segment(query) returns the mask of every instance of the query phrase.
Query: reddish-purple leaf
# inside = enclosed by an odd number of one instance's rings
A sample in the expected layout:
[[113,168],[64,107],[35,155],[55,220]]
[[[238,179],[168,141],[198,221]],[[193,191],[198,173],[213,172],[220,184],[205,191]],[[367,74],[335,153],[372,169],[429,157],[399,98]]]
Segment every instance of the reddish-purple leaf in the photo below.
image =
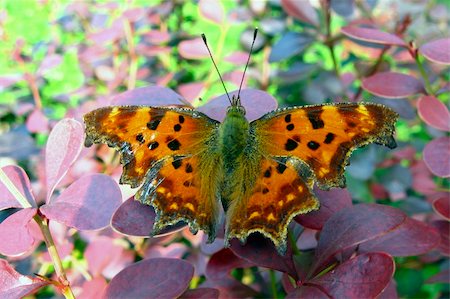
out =
[[175,298],[181,295],[188,287],[194,272],[193,266],[184,260],[176,259],[156,258],[158,259],[149,259],[140,261],[124,269],[113,278],[107,287],[103,298]]
[[0,253],[7,256],[16,256],[21,254],[25,252],[32,246],[34,242],[34,238],[30,234],[28,230],[28,224],[36,213],[38,209],[34,208],[28,208],[26,209],[22,209],[11,215],[2,222],[0,224]]
[[311,5],[309,1],[287,0],[281,0],[281,4],[285,12],[289,15],[301,21],[317,26],[319,25],[319,21],[318,16],[315,10]]
[[179,298],[180,299],[218,299],[219,297],[219,292],[217,289],[211,288],[198,288],[196,289],[188,290],[182,294]]
[[246,65],[245,64],[248,58],[248,53],[241,51],[236,51],[229,55],[224,58],[224,61],[226,61],[238,66],[242,65]]
[[172,244],[166,246],[158,245],[149,246],[147,250],[145,251],[144,256],[146,258],[157,258],[161,257],[170,258],[180,258],[180,259],[189,251],[187,246],[181,243],[170,243]]
[[440,215],[448,220],[450,220],[450,200],[448,194],[446,195],[448,196],[441,197],[433,201],[432,205],[434,210]]
[[149,30],[151,31],[146,32],[143,36],[146,40],[153,44],[158,44],[165,43],[169,41],[171,37],[170,33],[162,31],[154,30]]
[[396,282],[394,278],[392,278],[390,282],[386,288],[375,298],[380,299],[397,299],[398,297],[397,290],[397,286]]
[[[29,179],[25,172],[21,167],[13,165],[3,166],[2,169],[3,171],[9,179],[14,185],[17,190],[23,195],[31,206],[36,206]],[[10,193],[4,182],[0,181],[0,211],[9,208],[24,208],[17,200],[14,195]]]
[[418,100],[417,105],[418,113],[424,122],[433,127],[440,130],[446,131],[450,131],[450,113],[448,108],[443,103],[433,96],[423,96]]
[[99,297],[104,291],[107,285],[105,278],[101,277],[96,277],[91,280],[87,281],[84,282],[82,286],[82,292],[78,295],[77,296],[78,299],[94,299]]
[[429,42],[423,45],[419,48],[420,52],[428,59],[433,62],[441,64],[450,65],[450,37],[441,39]]
[[403,40],[396,36],[396,35],[381,31],[377,29],[357,27],[349,26],[341,28],[341,32],[346,35],[352,38],[362,41],[386,45],[393,45],[406,47],[407,45]]
[[299,288],[295,289],[294,291],[287,294],[286,299],[309,298],[307,299],[330,299],[331,297],[329,296],[319,288],[315,286],[305,285],[304,285]]
[[359,255],[347,261],[340,265],[335,269],[318,278],[314,279],[309,282],[320,286],[321,289],[326,291],[332,298],[375,298],[387,287],[394,273],[394,269],[395,265],[392,257],[384,253],[373,252]]
[[362,88],[371,93],[378,96],[388,98],[402,98],[416,94],[424,91],[424,88],[422,82],[412,76],[400,73],[386,72],[382,72],[366,78],[362,80]]
[[108,176],[101,174],[90,174],[82,177],[76,181],[63,191],[60,196],[49,203],[41,207],[41,212],[48,218],[65,224],[68,226],[76,228],[80,230],[93,230],[102,228],[108,226],[114,211],[118,208],[121,203],[121,194],[117,183]]
[[450,275],[450,270],[448,269],[446,269],[434,275],[427,280],[426,283],[444,283],[448,284]]
[[[152,234],[154,222],[155,222],[156,214],[154,210],[151,206],[145,205],[139,202],[132,197],[127,200],[123,203],[120,206],[113,214],[111,224],[114,229],[123,234],[134,236],[147,237]],[[166,228],[157,235],[160,236],[178,231],[187,225],[183,223],[179,223],[179,224]]]
[[441,253],[447,256],[450,256],[450,222],[449,222],[445,220],[440,220],[436,221],[433,221],[431,224],[439,230],[441,240],[438,248]]
[[438,176],[443,177],[450,177],[450,138],[445,136],[433,140],[426,145],[423,151],[423,159],[426,165],[432,173]]
[[345,17],[348,17],[352,15],[354,10],[354,0],[330,0],[330,5],[333,10],[338,14]]
[[297,216],[295,219],[297,222],[306,227],[317,230],[321,230],[326,221],[335,213],[344,208],[352,206],[352,199],[350,194],[347,189],[333,189],[329,191],[323,191],[316,188],[315,193],[318,197],[320,201],[320,208],[318,211],[314,211],[307,214]]
[[251,262],[236,256],[229,248],[225,248],[217,252],[212,255],[207,265],[206,271],[206,275],[208,279],[215,281],[219,281],[225,279],[231,278],[230,274],[231,270],[238,268],[246,268],[254,266],[255,264]]
[[29,132],[34,133],[45,133],[47,132],[49,128],[48,121],[47,117],[44,115],[40,109],[35,109],[28,117],[26,121],[26,126]]
[[38,278],[34,278],[27,276],[22,275],[14,270],[14,269],[6,260],[0,259],[0,298],[7,299],[11,299],[22,298],[32,294],[42,287],[51,283]]
[[178,90],[179,92],[182,96],[184,98],[189,102],[193,102],[194,100],[198,99],[202,92],[206,86],[204,83],[197,83],[193,82],[195,83],[190,83],[182,84],[178,86]]
[[67,172],[72,163],[76,160],[83,146],[84,136],[84,132],[82,124],[75,120],[71,119],[63,119],[57,123],[51,132],[48,138],[45,153],[46,180],[47,194],[47,202],[49,202],[51,194],[57,185]]
[[204,58],[209,57],[209,55],[206,47],[201,38],[197,38],[195,39],[189,40],[185,40],[179,43],[178,50],[179,48],[179,53],[183,58],[192,59],[200,59]]
[[311,35],[304,33],[288,32],[282,36],[281,39],[276,42],[272,48],[271,52],[269,56],[269,62],[277,62],[291,57],[302,52],[304,49],[314,41],[314,39]]
[[185,103],[179,100],[183,97],[171,89],[165,87],[155,86],[145,87],[139,88],[124,92],[114,97],[111,102],[112,105],[138,105],[157,106],[180,105]]
[[15,74],[13,75],[8,75],[0,76],[0,91],[20,81],[24,78],[22,74]]
[[248,237],[245,245],[242,245],[239,240],[235,239],[231,240],[231,249],[235,255],[259,266],[280,271],[289,274],[292,278],[298,279],[292,256],[292,248],[288,245],[286,255],[280,255],[276,250],[272,242],[266,238],[255,234]]
[[407,218],[402,224],[395,229],[378,238],[376,238],[360,244],[359,250],[363,252],[384,252],[394,256],[410,256],[423,254],[438,246],[440,239],[438,232],[432,227],[418,220]]
[[323,268],[330,259],[336,254],[359,244],[381,236],[394,229],[403,223],[407,217],[405,213],[398,209],[383,205],[371,204],[360,204],[347,208],[343,209],[333,215],[325,224],[321,233],[316,252],[316,258],[312,273],[315,273]]
[[39,74],[43,74],[47,71],[51,69],[56,67],[61,64],[62,60],[62,59],[61,55],[57,54],[53,54],[53,55],[46,56],[42,61],[37,72]]
[[[87,262],[89,272],[94,276],[98,276],[102,274],[106,267],[117,260],[122,254],[124,248],[118,244],[114,244],[114,239],[104,236],[100,236],[95,239],[88,244],[84,253],[84,256]],[[105,254],[106,251],[109,254]]]
[[[242,104],[246,110],[246,118],[250,121],[260,118],[264,114],[276,109],[278,101],[269,94],[263,91],[254,89],[245,89],[241,91],[240,96]],[[227,108],[230,104],[227,95],[225,94],[211,100],[206,104],[198,108],[198,111],[205,113],[210,117],[222,122],[226,114]],[[237,96],[238,90],[230,92],[230,99],[233,95]]]
[[216,0],[201,0],[198,4],[200,14],[205,18],[215,23],[219,24],[223,23],[225,16],[224,9],[220,1]]

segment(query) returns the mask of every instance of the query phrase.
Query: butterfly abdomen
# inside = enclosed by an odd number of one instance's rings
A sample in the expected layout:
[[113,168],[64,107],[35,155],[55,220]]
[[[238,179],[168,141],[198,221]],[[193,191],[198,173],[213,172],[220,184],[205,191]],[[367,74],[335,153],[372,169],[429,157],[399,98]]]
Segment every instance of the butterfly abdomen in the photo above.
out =
[[230,109],[220,127],[220,145],[224,160],[224,165],[227,167],[232,166],[236,162],[238,158],[243,152],[246,146],[249,139],[249,124],[243,113],[238,110]]

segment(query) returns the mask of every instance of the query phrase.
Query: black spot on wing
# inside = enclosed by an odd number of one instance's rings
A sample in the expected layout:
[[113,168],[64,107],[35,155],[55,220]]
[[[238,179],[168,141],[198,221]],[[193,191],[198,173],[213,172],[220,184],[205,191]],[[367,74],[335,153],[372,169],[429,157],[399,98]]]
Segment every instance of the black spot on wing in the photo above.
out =
[[290,151],[291,151],[297,148],[298,146],[298,142],[293,139],[289,138],[285,144],[285,150]]
[[292,131],[295,127],[294,124],[291,123],[287,125],[286,128],[288,131]]
[[182,128],[180,124],[176,124],[175,126],[174,124],[174,130],[175,132],[179,132],[181,129]]
[[309,149],[310,148],[312,150],[317,150],[320,146],[320,144],[314,141],[309,141],[307,145]]
[[278,163],[277,168],[276,168],[278,173],[280,174],[284,173],[285,169],[286,171],[287,166],[281,163]]
[[291,114],[287,114],[285,117],[285,122],[287,122],[287,123],[291,122]]
[[145,141],[143,134],[139,133],[140,134],[136,135],[136,140],[141,144],[143,144]]
[[156,130],[159,125],[161,121],[160,119],[155,119],[151,120],[151,121],[147,123],[147,127],[151,130]]
[[185,169],[186,173],[191,173],[193,172],[193,168],[191,164],[189,162],[188,164],[187,162],[186,167]]
[[181,167],[182,165],[182,161],[180,160],[174,160],[172,163],[172,164],[175,170],[176,169],[177,169]]
[[176,139],[175,139],[171,140],[171,141],[167,143],[168,148],[173,151],[179,150],[180,146],[181,146],[180,142]]
[[309,111],[307,112],[307,116],[314,130],[315,129],[319,129],[324,127],[324,123],[321,117],[322,110],[315,110],[313,111]]
[[156,141],[149,143],[148,148],[151,150],[155,150],[159,145],[160,144]]
[[185,119],[183,115],[179,115],[179,123],[182,123],[180,124],[184,123]]
[[269,178],[271,177],[272,167],[269,167],[264,173],[264,177]]
[[336,135],[332,133],[328,133],[325,138],[324,142],[325,144],[329,144],[334,140],[335,136]]

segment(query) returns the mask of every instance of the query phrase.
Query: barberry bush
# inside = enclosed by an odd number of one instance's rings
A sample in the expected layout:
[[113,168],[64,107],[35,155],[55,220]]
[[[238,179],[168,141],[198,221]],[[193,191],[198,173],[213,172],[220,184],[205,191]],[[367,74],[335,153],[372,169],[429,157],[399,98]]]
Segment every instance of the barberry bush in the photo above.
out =
[[[450,162],[449,66],[450,62],[449,6],[445,0],[425,1],[352,0],[198,1],[103,1],[99,3],[75,1],[6,0],[0,6],[0,298],[36,297],[95,298],[210,298],[227,297],[320,298],[449,298],[450,212],[449,186]],[[134,200],[136,190],[117,183],[121,173],[118,155],[106,146],[84,147],[83,114],[101,106],[135,104],[158,106],[178,104],[194,106],[211,117],[222,120],[228,102],[200,36],[204,32],[229,90],[238,89],[255,27],[259,32],[241,95],[250,120],[278,107],[333,102],[367,101],[385,104],[401,114],[396,126],[398,149],[390,150],[374,145],[355,151],[346,172],[347,189],[316,190],[321,203],[321,210],[297,217],[290,225],[288,248],[284,256],[278,254],[270,242],[258,235],[252,235],[245,245],[234,239],[225,249],[222,230],[214,243],[208,245],[203,234],[192,235],[183,223],[151,237],[155,214],[153,209]]]

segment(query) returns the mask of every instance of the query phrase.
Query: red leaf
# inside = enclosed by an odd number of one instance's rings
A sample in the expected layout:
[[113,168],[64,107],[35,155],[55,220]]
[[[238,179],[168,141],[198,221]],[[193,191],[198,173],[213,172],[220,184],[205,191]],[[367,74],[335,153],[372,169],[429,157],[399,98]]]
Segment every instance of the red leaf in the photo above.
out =
[[53,54],[53,55],[46,56],[42,61],[37,72],[39,74],[43,74],[47,71],[51,69],[56,67],[62,63],[62,59],[61,55],[57,54]]
[[197,38],[195,39],[189,40],[185,40],[179,43],[179,53],[183,58],[192,59],[201,59],[206,57],[210,57],[206,47],[201,38]]
[[108,226],[113,213],[118,208],[121,203],[121,194],[117,183],[108,176],[101,174],[94,174],[81,177],[62,192],[60,196],[40,208],[41,212],[48,218],[65,224],[68,226],[76,228],[80,230],[90,230],[99,229]]
[[246,244],[242,245],[239,240],[235,239],[231,240],[231,251],[239,257],[259,266],[280,271],[287,274],[296,279],[298,278],[294,264],[292,254],[292,248],[288,245],[286,254],[282,256],[278,254],[272,242],[266,238],[265,238],[260,235],[250,235],[247,239]]
[[[120,264],[120,268],[117,272],[121,270],[131,263],[132,260],[125,259],[124,248],[118,244],[114,243],[114,239],[105,236],[101,236],[96,238],[91,242],[87,245],[84,255],[87,262],[89,272],[94,276],[99,276],[103,274],[104,276],[108,277],[107,272],[105,274],[105,269],[112,266],[116,266],[117,269],[117,264]],[[106,251],[109,254],[105,254]]]
[[381,97],[390,98],[402,98],[416,94],[424,91],[423,84],[419,80],[412,76],[400,73],[386,72],[381,72],[369,77],[362,80],[362,87],[369,92],[373,94]]
[[396,36],[396,35],[381,31],[377,29],[357,27],[349,26],[341,28],[341,32],[346,35],[352,38],[362,41],[386,45],[393,45],[406,47],[407,45],[403,40]]
[[4,299],[13,299],[25,297],[32,294],[42,287],[48,285],[50,282],[40,279],[22,275],[14,270],[11,266],[6,260],[0,259],[0,297]]
[[439,250],[443,255],[450,256],[450,222],[443,220],[440,220],[432,222],[432,225],[436,228],[437,228],[440,234],[441,240],[440,244],[438,248]]
[[215,23],[220,24],[224,22],[225,16],[224,9],[220,1],[216,0],[201,0],[198,4],[200,14],[205,18]]
[[225,279],[231,278],[230,272],[234,269],[239,268],[246,268],[254,266],[255,264],[251,262],[241,258],[236,255],[228,248],[225,248],[217,252],[212,255],[207,265],[206,271],[206,275],[208,279],[215,281],[219,281]]
[[289,15],[299,20],[313,25],[318,26],[319,24],[318,16],[315,10],[311,5],[309,1],[281,0],[281,4],[285,12]]
[[385,205],[369,204],[359,204],[342,210],[334,214],[325,224],[321,233],[316,252],[316,260],[311,272],[316,274],[317,270],[321,270],[330,258],[346,249],[351,248],[359,244],[381,236],[394,229],[405,221],[406,215],[400,210]]
[[440,137],[429,142],[425,147],[423,151],[423,159],[426,165],[430,170],[434,174],[441,177],[450,177],[450,137]]
[[418,101],[417,105],[418,111],[419,116],[424,120],[424,122],[431,126],[440,130],[450,131],[450,113],[446,105],[433,96],[422,96]]
[[102,294],[107,285],[105,278],[101,277],[96,277],[91,280],[87,281],[84,282],[82,286],[82,291],[78,296],[77,294],[77,298],[82,299],[91,299],[98,298],[100,294]]
[[138,262],[124,269],[113,278],[106,289],[103,297],[108,299],[117,298],[174,298],[180,296],[188,288],[190,280],[193,277],[194,269],[192,265],[184,260],[176,259],[156,258],[158,259],[149,259]]
[[[243,89],[240,94],[242,104],[246,109],[246,118],[250,121],[260,118],[264,114],[269,112],[277,108],[277,101],[269,94],[263,91],[254,89]],[[227,108],[230,104],[226,94],[224,94],[211,100],[206,104],[198,108],[197,110],[206,114],[210,117],[222,122],[225,117]],[[230,98],[233,96],[237,96],[238,90],[230,92]]]
[[[113,214],[111,224],[114,229],[123,234],[134,236],[147,237],[152,234],[154,222],[155,222],[156,214],[154,210],[151,206],[145,205],[139,202],[132,197],[127,200],[123,203],[120,206]],[[176,225],[166,228],[157,235],[160,236],[178,231],[186,226],[186,224],[181,223]]]
[[34,133],[45,133],[47,132],[49,128],[48,124],[48,120],[46,116],[44,115],[40,109],[35,109],[28,117],[26,121],[26,126],[29,132]]
[[389,255],[382,253],[374,252],[359,255],[345,262],[332,271],[329,272],[318,278],[312,280],[309,282],[320,286],[324,290],[333,298],[374,298],[382,292],[388,285],[394,273],[394,269],[395,265],[393,259]]
[[441,64],[450,65],[450,37],[441,39],[429,42],[423,45],[419,48],[420,52],[428,59],[433,62]]
[[[24,170],[18,166],[13,165],[3,166],[2,169],[3,171],[16,188],[26,199],[31,206],[36,206],[29,179]],[[0,211],[9,208],[24,208],[17,200],[9,191],[6,187],[4,183],[0,181]]]
[[16,256],[21,254],[25,252],[32,246],[34,242],[34,238],[30,234],[28,230],[28,224],[36,213],[38,209],[32,208],[28,208],[26,209],[22,209],[11,215],[0,223],[0,240],[2,240],[0,243],[0,253],[4,255],[11,256]]
[[321,230],[326,221],[335,213],[344,208],[352,206],[352,201],[351,196],[347,189],[337,189],[337,188],[329,191],[315,190],[315,193],[318,197],[320,201],[320,208],[318,211],[314,211],[304,215],[300,215],[295,218],[295,221],[308,228],[317,230]]
[[179,105],[185,103],[179,100],[183,97],[171,89],[165,87],[155,86],[146,87],[138,88],[128,91],[122,93],[114,97],[111,102],[112,105],[137,105],[158,106]]
[[426,283],[443,283],[448,284],[449,279],[450,275],[450,270],[448,269],[446,269],[434,275],[427,280]]
[[219,292],[217,289],[211,288],[198,288],[196,289],[188,290],[182,294],[179,298],[180,299],[218,299],[219,297]]
[[225,57],[224,60],[238,66],[241,66],[246,64],[248,57],[248,53],[241,51],[236,51],[231,54]]
[[387,287],[383,290],[381,294],[377,296],[377,299],[397,299],[398,297],[397,290],[397,286],[396,282],[394,278],[393,277]]
[[363,252],[384,252],[394,256],[410,256],[423,254],[438,246],[440,240],[438,232],[432,227],[418,220],[407,218],[400,226],[393,230],[378,238],[373,239],[360,245],[359,250]]
[[185,83],[187,84],[183,84],[179,85],[178,90],[179,92],[182,96],[184,98],[189,102],[193,102],[194,100],[198,99],[202,92],[206,86],[204,83]]
[[450,200],[448,196],[444,196],[444,197],[439,198],[434,201],[433,201],[432,205],[434,210],[440,215],[448,220],[450,220]]
[[75,161],[79,154],[83,145],[84,137],[84,133],[83,126],[78,121],[71,119],[63,119],[57,123],[49,135],[46,147],[45,154],[46,179],[47,195],[47,202],[49,202],[50,197],[54,189],[67,172],[72,163]]
[[299,288],[298,288],[294,291],[287,294],[286,299],[309,298],[307,299],[330,299],[331,297],[317,287],[308,285],[304,285]]

